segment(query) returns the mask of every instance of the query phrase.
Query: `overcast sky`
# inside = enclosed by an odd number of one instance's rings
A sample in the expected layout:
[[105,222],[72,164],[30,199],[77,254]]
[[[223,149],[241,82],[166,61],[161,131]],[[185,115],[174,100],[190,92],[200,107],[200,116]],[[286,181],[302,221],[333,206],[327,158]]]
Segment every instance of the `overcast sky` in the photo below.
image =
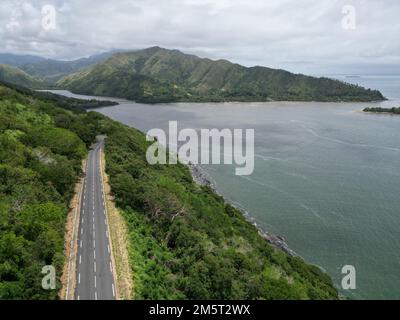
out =
[[[138,49],[156,45],[215,59],[223,58],[249,66],[260,65],[287,69],[291,71],[312,74],[355,73],[365,74],[372,73],[378,74],[389,73],[400,74],[400,0],[165,0],[20,0],[0,0],[0,52],[31,54],[60,59],[72,59],[114,49]],[[56,11],[55,27],[42,17],[49,17],[42,12],[43,5],[53,5]],[[355,21],[351,7],[355,7]]]

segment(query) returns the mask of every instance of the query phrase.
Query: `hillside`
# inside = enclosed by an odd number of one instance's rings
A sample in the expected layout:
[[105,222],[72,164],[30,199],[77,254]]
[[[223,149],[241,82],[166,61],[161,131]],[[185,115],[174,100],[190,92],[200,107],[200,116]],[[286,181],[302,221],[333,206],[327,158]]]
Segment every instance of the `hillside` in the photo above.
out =
[[380,92],[326,78],[317,78],[291,73],[286,71],[260,67],[247,68],[224,60],[215,61],[181,53],[180,51],[163,49],[158,47],[154,47],[140,51],[114,54],[107,60],[87,69],[67,76],[58,81],[57,85],[77,93],[122,97],[142,102],[201,101],[259,101],[282,100],[315,101],[362,101],[383,100],[384,98]]
[[195,184],[187,167],[183,165],[160,165],[152,166],[147,163],[145,154],[149,144],[142,133],[94,112],[62,108],[54,102],[41,97],[0,84],[0,299],[55,299],[58,292],[41,290],[41,266],[52,264],[60,277],[63,260],[63,235],[68,204],[77,178],[81,172],[80,167],[81,159],[86,156],[88,147],[98,134],[106,134],[106,167],[116,202],[126,221],[129,232],[130,263],[133,270],[135,298],[154,299],[334,299],[338,297],[329,277],[319,269],[272,247],[241,214],[210,189]]
[[32,55],[23,55],[7,53],[0,53],[0,64],[5,64],[20,68],[22,66],[26,64],[32,64],[44,61],[47,59],[38,56]]
[[[42,270],[43,265],[52,265],[56,268],[57,276],[61,274],[64,258],[63,254],[64,242],[64,228],[69,200],[73,192],[75,182],[81,171],[81,159],[86,155],[86,145],[78,135],[57,125],[59,121],[71,114],[51,103],[37,99],[28,93],[22,94],[7,86],[0,83],[0,299],[56,299],[57,291],[46,291],[41,288]],[[81,137],[87,137],[86,143],[94,138],[89,134],[85,134],[84,121],[86,114],[76,114],[74,124]]]
[[59,79],[64,76],[103,61],[110,57],[114,52],[105,52],[103,53],[84,58],[69,61],[49,59],[37,56],[27,55],[4,54],[0,54],[0,64],[9,65],[20,69],[35,78],[39,78],[51,82],[57,81]]
[[373,108],[372,107],[368,107],[363,110],[364,112],[377,113],[395,114],[400,114],[400,107],[386,108],[377,107]]
[[22,86],[32,88],[39,88],[43,86],[43,82],[34,78],[20,69],[16,67],[12,67],[12,66],[0,64],[0,81],[1,81]]
[[72,73],[100,62],[108,58],[113,54],[110,52],[100,54],[96,55],[85,58],[69,61],[47,59],[40,61],[32,63],[28,63],[21,66],[21,69],[27,73],[33,76],[45,79],[49,81],[56,81],[62,77],[68,74]]

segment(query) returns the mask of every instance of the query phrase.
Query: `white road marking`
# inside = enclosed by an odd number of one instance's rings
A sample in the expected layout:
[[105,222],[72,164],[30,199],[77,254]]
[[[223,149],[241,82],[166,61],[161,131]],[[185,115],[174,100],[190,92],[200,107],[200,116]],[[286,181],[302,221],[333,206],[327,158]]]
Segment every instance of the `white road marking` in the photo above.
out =
[[80,285],[80,272],[78,275],[78,282]]
[[80,300],[80,296],[78,295],[77,299]]
[[[95,218],[95,199],[100,200],[98,192],[96,192],[100,190],[101,198],[100,208],[103,205],[104,223],[106,227],[107,247],[108,253],[110,255],[110,259],[109,263],[111,272],[113,275],[113,265],[111,259],[111,249],[109,239],[110,236],[107,227],[106,197],[104,191],[104,187],[102,179],[103,178],[98,175],[102,175],[101,158],[99,163],[97,158],[100,153],[92,152],[90,156],[90,159],[86,166],[88,172],[91,169],[91,173],[93,177],[92,184],[87,180],[91,179],[87,177],[84,183],[84,198],[88,192],[88,197],[91,198],[89,192],[92,191],[93,196],[92,200],[93,206],[93,214],[92,218],[93,224],[93,246],[94,248],[93,253],[94,261],[93,265],[94,271],[94,292],[95,300],[99,299],[98,298],[97,285],[97,275],[96,277],[97,269],[96,255]],[[116,295],[114,283],[112,281],[112,290],[114,299]],[[83,226],[81,226],[81,236],[83,233]],[[79,257],[79,264],[81,264],[81,254]],[[80,246],[82,249],[82,240],[80,240]],[[82,224],[84,223],[84,219],[82,216]],[[82,212],[84,215],[84,208],[82,208]],[[80,282],[80,272],[79,274],[79,284]],[[89,204],[84,202],[83,205]],[[89,168],[89,162],[91,167],[93,168]],[[101,148],[94,150],[101,150]],[[90,202],[90,199],[87,201]]]

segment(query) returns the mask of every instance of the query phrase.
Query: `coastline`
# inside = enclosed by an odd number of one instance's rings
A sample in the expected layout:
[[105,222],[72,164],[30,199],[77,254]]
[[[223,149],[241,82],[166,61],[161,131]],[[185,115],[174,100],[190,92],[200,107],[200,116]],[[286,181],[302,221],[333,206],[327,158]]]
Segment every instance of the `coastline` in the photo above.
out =
[[206,186],[213,190],[215,193],[224,198],[224,200],[236,209],[242,213],[246,220],[254,226],[258,231],[259,235],[267,241],[270,245],[279,250],[281,250],[293,257],[300,257],[297,253],[292,250],[286,243],[284,238],[281,236],[273,234],[263,229],[258,225],[256,221],[249,212],[235,204],[220,193],[214,180],[198,165],[193,164],[189,162],[188,166],[194,181],[199,185]]

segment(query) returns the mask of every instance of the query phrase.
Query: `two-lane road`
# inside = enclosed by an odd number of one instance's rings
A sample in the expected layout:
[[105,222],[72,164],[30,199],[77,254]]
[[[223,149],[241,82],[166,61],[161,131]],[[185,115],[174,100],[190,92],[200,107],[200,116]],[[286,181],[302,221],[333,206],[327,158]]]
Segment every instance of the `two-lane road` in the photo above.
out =
[[98,138],[97,142],[93,147],[89,153],[86,170],[86,176],[84,182],[81,203],[80,219],[78,233],[77,273],[76,280],[75,299],[80,300],[108,300],[115,299],[115,284],[113,274],[113,268],[111,254],[110,241],[108,231],[108,223],[103,190],[103,184],[100,164],[101,150],[104,144],[103,138]]

